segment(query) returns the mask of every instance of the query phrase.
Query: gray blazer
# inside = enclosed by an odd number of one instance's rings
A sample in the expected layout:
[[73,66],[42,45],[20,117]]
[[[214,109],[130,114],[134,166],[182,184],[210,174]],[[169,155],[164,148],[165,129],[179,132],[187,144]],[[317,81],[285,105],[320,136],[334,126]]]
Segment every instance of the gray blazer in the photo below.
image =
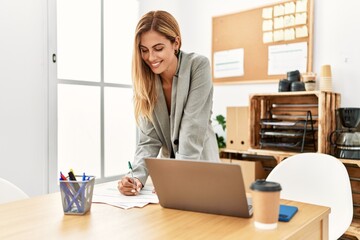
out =
[[208,161],[219,162],[219,155],[216,137],[211,124],[213,89],[210,66],[209,62],[207,58],[193,53],[188,54],[180,51],[176,75],[173,77],[171,103],[171,112],[169,116],[160,78],[156,78],[156,87],[158,95],[158,100],[153,113],[153,123],[144,120],[140,120],[139,129],[139,141],[136,149],[134,165],[134,176],[138,178],[144,186],[148,176],[148,172],[145,163],[144,158],[149,157],[158,157],[160,152],[160,157],[170,158],[172,149],[176,159],[183,159],[204,160]]

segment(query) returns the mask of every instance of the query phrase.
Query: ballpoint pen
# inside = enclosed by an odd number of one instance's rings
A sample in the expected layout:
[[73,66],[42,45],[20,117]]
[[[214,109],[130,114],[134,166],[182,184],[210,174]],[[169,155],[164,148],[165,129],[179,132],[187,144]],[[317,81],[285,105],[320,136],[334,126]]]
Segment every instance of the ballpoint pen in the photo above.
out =
[[133,175],[133,169],[131,164],[129,160],[128,162],[128,167],[129,167],[132,178],[132,180],[135,186],[135,190],[137,187],[134,176]]

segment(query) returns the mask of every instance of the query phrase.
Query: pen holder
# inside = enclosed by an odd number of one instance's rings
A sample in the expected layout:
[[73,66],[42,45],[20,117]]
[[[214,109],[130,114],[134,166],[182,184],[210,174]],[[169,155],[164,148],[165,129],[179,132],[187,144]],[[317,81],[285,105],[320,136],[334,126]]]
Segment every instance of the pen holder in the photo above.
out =
[[82,178],[82,176],[76,176],[76,180],[60,180],[60,186],[61,196],[64,214],[77,215],[83,215],[90,210],[92,201],[93,192],[95,177],[91,175],[89,180],[78,180]]

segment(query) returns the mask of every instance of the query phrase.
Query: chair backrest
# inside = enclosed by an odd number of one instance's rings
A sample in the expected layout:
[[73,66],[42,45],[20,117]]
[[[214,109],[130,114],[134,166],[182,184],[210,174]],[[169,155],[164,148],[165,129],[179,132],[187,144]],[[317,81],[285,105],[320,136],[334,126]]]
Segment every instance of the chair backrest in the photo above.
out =
[[270,173],[266,180],[278,182],[282,185],[281,198],[330,207],[331,211],[329,218],[329,239],[338,239],[342,234],[346,232],[352,221],[353,213],[353,205],[351,187],[348,173],[342,162],[336,158],[330,155],[319,153],[301,153],[287,158],[277,165]]
[[29,196],[23,191],[15,185],[12,183],[4,179],[0,178],[0,204],[9,202],[13,201],[18,200],[29,198]]

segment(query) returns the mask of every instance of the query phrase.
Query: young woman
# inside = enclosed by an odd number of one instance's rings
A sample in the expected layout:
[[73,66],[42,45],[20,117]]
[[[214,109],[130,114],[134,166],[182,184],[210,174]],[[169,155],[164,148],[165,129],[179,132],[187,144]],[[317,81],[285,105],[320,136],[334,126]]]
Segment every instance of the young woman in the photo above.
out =
[[133,77],[135,116],[139,130],[139,137],[133,165],[134,183],[133,178],[126,176],[118,182],[118,190],[125,195],[136,195],[146,182],[148,174],[144,158],[149,157],[157,157],[160,151],[160,156],[165,158],[188,159],[212,161],[220,161],[216,139],[211,123],[213,90],[209,60],[202,56],[192,53],[181,52],[181,36],[178,24],[174,17],[166,11],[151,11],[144,15],[137,24],[134,44],[133,61]]

